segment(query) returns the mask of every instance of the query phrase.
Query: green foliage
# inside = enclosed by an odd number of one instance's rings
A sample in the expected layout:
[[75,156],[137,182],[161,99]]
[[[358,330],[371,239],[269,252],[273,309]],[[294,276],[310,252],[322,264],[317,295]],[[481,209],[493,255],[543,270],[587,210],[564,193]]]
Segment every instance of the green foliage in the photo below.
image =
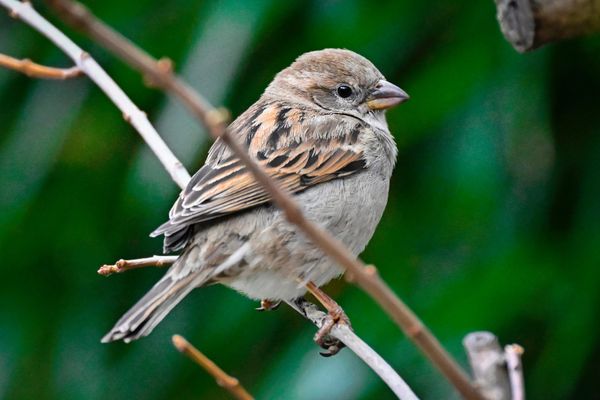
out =
[[[349,47],[374,61],[388,78],[411,94],[411,101],[389,113],[390,126],[401,149],[386,214],[363,259],[378,266],[384,278],[415,310],[460,361],[466,363],[460,340],[468,331],[491,329],[505,343],[516,342],[525,346],[525,376],[530,399],[592,398],[598,395],[596,387],[600,326],[600,198],[599,37],[569,41],[525,55],[516,54],[499,34],[493,2],[390,2],[342,1],[316,2],[156,1],[120,2],[109,0],[88,4],[98,15],[155,56],[171,55],[180,72],[211,100],[239,114],[253,102],[275,74],[302,52],[327,47]],[[349,352],[323,360],[311,340],[314,328],[285,306],[272,313],[255,313],[252,302],[221,286],[195,291],[149,337],[132,344],[100,344],[99,339],[162,273],[150,268],[104,279],[94,273],[99,265],[122,258],[135,258],[161,252],[161,241],[148,238],[146,234],[163,221],[178,189],[105,96],[84,78],[65,82],[37,81],[0,69],[0,248],[3,259],[0,289],[0,398],[18,399],[140,399],[223,398],[227,396],[203,371],[172,349],[169,336],[179,332],[239,379],[259,398],[314,399],[391,399],[389,390]],[[424,399],[452,398],[451,389],[371,300],[354,287],[339,280],[326,289],[345,307],[357,332],[382,353]],[[140,77],[83,37],[65,30],[87,48],[146,112],[191,171],[197,169],[209,143],[204,132],[177,102],[143,86]],[[0,52],[52,65],[69,65],[69,61],[30,28],[1,14],[0,18]]]

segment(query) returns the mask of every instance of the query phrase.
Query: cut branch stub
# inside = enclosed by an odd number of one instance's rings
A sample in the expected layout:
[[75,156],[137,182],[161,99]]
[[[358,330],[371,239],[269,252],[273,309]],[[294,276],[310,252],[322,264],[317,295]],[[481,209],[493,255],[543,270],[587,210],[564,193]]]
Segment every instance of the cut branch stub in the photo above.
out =
[[502,31],[505,37],[517,51],[524,52],[532,50],[550,42],[600,32],[600,0],[496,0],[497,16]]
[[488,400],[511,400],[511,391],[505,361],[504,353],[496,336],[489,332],[476,332],[468,334],[462,342],[467,352],[474,377],[475,383],[483,397]]

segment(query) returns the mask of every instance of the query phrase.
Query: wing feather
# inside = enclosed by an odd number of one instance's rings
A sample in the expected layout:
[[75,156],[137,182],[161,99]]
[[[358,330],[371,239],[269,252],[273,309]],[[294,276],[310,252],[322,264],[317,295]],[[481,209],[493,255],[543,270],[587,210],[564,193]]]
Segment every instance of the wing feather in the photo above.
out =
[[[299,113],[289,113],[289,108],[279,112],[268,105],[256,106],[245,113],[251,114],[254,120],[244,122],[244,115],[233,123],[231,129],[247,127],[252,130],[253,136],[246,144],[249,152],[271,177],[275,179],[283,188],[293,193],[297,193],[317,184],[358,172],[366,167],[358,133],[362,127],[356,122],[349,126],[346,133],[338,125],[336,129],[337,135],[316,135],[304,134],[302,138],[293,137],[293,131],[285,122],[286,115],[295,119],[299,118]],[[211,149],[207,162],[192,178],[189,184],[181,193],[169,213],[169,221],[157,228],[150,236],[165,235],[165,251],[177,250],[185,245],[194,225],[246,210],[269,202],[270,198],[243,164],[226,148],[225,144],[218,140]],[[261,124],[265,124],[277,119],[280,129],[269,133]]]

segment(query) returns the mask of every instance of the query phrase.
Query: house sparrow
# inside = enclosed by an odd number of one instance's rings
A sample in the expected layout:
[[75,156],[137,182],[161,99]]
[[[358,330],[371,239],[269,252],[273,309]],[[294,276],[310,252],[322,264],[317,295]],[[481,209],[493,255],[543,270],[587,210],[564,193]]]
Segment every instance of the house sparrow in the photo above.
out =
[[[398,151],[385,119],[385,110],[408,99],[408,95],[398,87],[388,82],[370,61],[351,51],[339,49],[325,49],[304,54],[275,77],[258,101],[229,125],[230,132],[244,145],[250,154],[280,186],[293,193],[307,218],[319,224],[344,243],[355,256],[361,253],[372,236],[387,203],[389,183]],[[123,316],[101,342],[121,340],[128,342],[147,335],[192,289],[214,283],[224,284],[254,299],[267,299],[272,302],[297,299],[306,292],[305,283],[313,282],[318,288],[344,272],[291,224],[287,222],[283,212],[269,202],[269,197],[252,175],[221,140],[215,140],[205,164],[193,177],[170,210],[169,220],[154,231],[151,236],[164,235],[164,252],[183,250],[182,254],[155,286]]]

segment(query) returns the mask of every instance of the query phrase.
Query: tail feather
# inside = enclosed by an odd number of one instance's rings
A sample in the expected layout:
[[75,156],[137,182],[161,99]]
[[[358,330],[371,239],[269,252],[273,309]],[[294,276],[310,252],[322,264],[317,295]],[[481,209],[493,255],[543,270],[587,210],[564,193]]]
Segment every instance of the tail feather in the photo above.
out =
[[112,329],[102,338],[101,342],[106,343],[118,340],[124,340],[126,343],[148,335],[177,304],[193,289],[203,284],[206,280],[205,276],[192,273],[179,279],[174,279],[172,275],[169,271],[156,285],[133,306],[126,314],[122,316]]
[[[145,295],[124,315],[120,319],[111,330],[102,338],[101,342],[106,343],[118,340],[129,342],[148,335],[181,300],[193,289],[205,285],[218,275],[239,264],[250,249],[250,245],[247,242],[216,267],[205,267],[192,271],[188,263],[188,259],[191,255],[194,260],[198,257],[197,250],[193,247],[188,248],[169,269],[163,278],[156,283],[149,292]],[[204,261],[210,265],[210,257]]]

